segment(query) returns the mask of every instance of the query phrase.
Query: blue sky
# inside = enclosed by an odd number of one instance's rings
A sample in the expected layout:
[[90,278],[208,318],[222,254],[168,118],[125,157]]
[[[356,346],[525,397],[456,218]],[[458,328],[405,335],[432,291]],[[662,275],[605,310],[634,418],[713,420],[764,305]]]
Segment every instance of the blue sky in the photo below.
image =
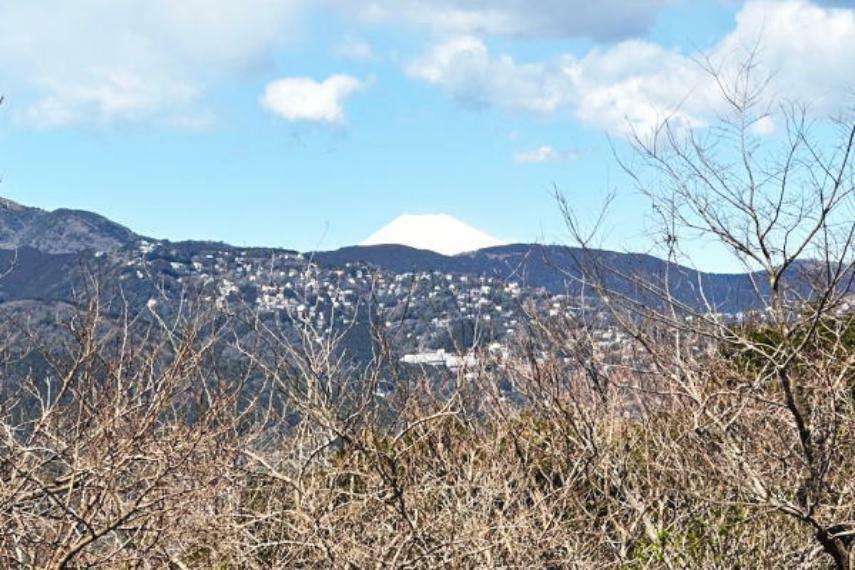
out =
[[[739,44],[762,34],[765,61],[792,95],[815,101],[820,112],[837,110],[855,67],[855,11],[848,2],[811,3],[806,0],[617,0],[596,4],[573,0],[246,0],[242,2],[104,0],[0,0],[0,90],[7,100],[0,110],[0,195],[42,208],[71,207],[96,211],[153,237],[214,239],[242,245],[273,245],[305,250],[357,243],[400,213],[448,213],[506,241],[560,241],[566,238],[551,192],[556,185],[583,216],[595,212],[608,190],[618,191],[602,244],[615,249],[650,251],[648,210],[615,163],[608,140],[624,153],[627,127],[646,129],[662,114],[679,110],[686,120],[703,128],[711,111],[709,87],[690,58],[700,50],[724,58]],[[732,270],[721,252],[699,243],[689,248],[702,268]]]

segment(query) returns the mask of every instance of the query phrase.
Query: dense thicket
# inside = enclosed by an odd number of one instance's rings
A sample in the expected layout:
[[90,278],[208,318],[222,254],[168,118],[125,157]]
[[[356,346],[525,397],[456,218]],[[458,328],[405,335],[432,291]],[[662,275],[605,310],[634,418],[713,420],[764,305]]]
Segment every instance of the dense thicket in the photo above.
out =
[[[583,312],[545,316],[533,310],[506,353],[485,350],[454,374],[403,374],[382,327],[365,327],[374,359],[368,367],[352,367],[338,337],[296,317],[288,335],[249,311],[224,313],[206,303],[153,304],[137,315],[92,293],[76,308],[59,309],[50,327],[18,314],[0,320],[0,390],[0,566],[15,568],[829,568],[851,570],[855,548],[855,387],[852,295],[855,180],[852,120],[836,123],[833,136],[812,137],[806,110],[784,106],[775,116],[788,127],[769,151],[751,128],[769,108],[750,82],[751,60],[731,80],[717,74],[727,107],[720,124],[697,133],[667,122],[649,138],[636,137],[637,163],[624,165],[655,208],[667,259],[681,262],[681,245],[688,236],[714,239],[765,281],[754,288],[763,310],[731,318],[710,307],[686,306],[662,284],[599,263],[585,268],[584,283],[625,336],[618,342],[603,341],[597,318]],[[782,279],[797,261],[812,258],[811,290],[787,290]],[[608,287],[613,272],[660,301],[645,305]],[[565,201],[561,202],[571,233],[583,249],[592,244]]]

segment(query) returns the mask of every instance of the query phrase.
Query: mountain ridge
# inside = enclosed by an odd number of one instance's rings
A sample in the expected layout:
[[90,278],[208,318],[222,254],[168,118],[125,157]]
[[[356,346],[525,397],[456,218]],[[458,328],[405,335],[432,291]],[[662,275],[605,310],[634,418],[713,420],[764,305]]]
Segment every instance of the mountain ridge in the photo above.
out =
[[668,281],[673,295],[681,302],[694,307],[703,307],[707,302],[723,311],[731,313],[762,306],[762,296],[768,293],[766,285],[762,285],[759,297],[753,286],[758,274],[744,273],[725,274],[704,272],[663,260],[649,254],[616,252],[607,250],[575,248],[571,246],[517,243],[449,256],[399,245],[351,246],[328,252],[314,252],[310,255],[317,262],[331,267],[358,262],[365,262],[395,273],[432,271],[486,275],[508,281],[512,280],[529,287],[542,288],[554,294],[580,295],[585,291],[593,292],[594,288],[588,276],[599,269],[608,289],[640,301],[650,303],[661,301],[652,289]]
[[88,250],[109,250],[125,246],[142,237],[129,229],[99,214],[84,210],[61,208],[51,211],[25,206],[4,198],[0,198],[0,249],[8,250],[29,247],[47,253],[58,254],[77,253]]
[[[608,289],[643,303],[661,302],[653,288],[667,284],[675,298],[688,306],[703,308],[709,304],[717,310],[732,313],[761,307],[768,292],[767,280],[758,273],[711,273],[675,264],[645,253],[626,253],[603,250],[586,250],[560,245],[511,243],[450,255],[399,244],[355,245],[328,251],[307,252],[303,254],[281,248],[243,248],[217,242],[157,240],[143,237],[103,216],[87,211],[61,208],[51,212],[25,206],[0,198],[0,253],[0,262],[11,271],[0,283],[3,299],[25,299],[32,298],[63,299],[74,289],[73,278],[82,263],[108,265],[128,256],[116,255],[114,261],[91,254],[143,249],[160,243],[172,254],[157,265],[168,274],[171,264],[181,264],[203,249],[214,251],[253,252],[252,256],[301,255],[307,260],[330,269],[342,268],[350,264],[364,264],[395,274],[433,272],[489,277],[547,291],[552,294],[582,295],[594,292],[589,276],[592,270],[600,270]],[[788,273],[793,289],[806,295],[808,279],[798,274],[810,270],[811,262],[806,260],[796,264]]]

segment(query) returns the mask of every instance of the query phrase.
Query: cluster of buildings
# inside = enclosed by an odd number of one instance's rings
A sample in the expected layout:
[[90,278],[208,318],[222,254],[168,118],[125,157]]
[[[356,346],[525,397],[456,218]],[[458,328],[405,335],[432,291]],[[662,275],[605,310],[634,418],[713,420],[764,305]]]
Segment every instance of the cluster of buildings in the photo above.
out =
[[321,337],[359,322],[381,327],[403,354],[420,354],[443,350],[445,355],[458,354],[470,347],[503,343],[529,325],[534,314],[550,318],[575,315],[582,309],[566,296],[552,294],[541,288],[530,288],[517,281],[504,281],[495,277],[432,271],[396,273],[375,268],[366,264],[349,262],[339,267],[322,266],[300,253],[272,249],[238,248],[220,244],[187,242],[177,243],[140,241],[138,248],[126,260],[122,280],[166,283],[172,289],[201,291],[205,299],[224,309],[237,310],[250,308],[264,314],[275,314],[316,330]]
[[[538,322],[557,319],[571,322],[584,313],[592,349],[618,355],[630,352],[632,344],[624,332],[612,324],[604,308],[569,296],[527,286],[518,281],[505,281],[494,276],[427,271],[394,273],[362,263],[348,262],[336,267],[315,264],[311,258],[297,252],[256,248],[237,248],[221,244],[185,242],[180,243],[140,241],[138,248],[125,260],[122,281],[156,283],[175,291],[199,291],[205,300],[224,310],[251,310],[282,322],[310,329],[319,342],[349,328],[364,327],[363,335],[380,327],[405,364],[440,366],[454,370],[474,364],[475,352],[487,349],[494,354],[504,352],[516,335],[534,333]],[[715,318],[739,322],[744,315],[716,314]]]

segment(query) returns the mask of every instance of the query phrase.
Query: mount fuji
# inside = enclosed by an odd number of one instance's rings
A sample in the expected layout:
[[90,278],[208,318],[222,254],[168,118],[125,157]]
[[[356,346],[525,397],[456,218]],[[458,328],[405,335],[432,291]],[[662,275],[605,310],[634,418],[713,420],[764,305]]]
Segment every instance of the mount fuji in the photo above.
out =
[[444,214],[424,215],[403,214],[396,218],[359,244],[363,246],[380,245],[403,245],[418,249],[428,250],[445,255],[453,255],[505,244],[494,237],[463,222],[452,216]]

